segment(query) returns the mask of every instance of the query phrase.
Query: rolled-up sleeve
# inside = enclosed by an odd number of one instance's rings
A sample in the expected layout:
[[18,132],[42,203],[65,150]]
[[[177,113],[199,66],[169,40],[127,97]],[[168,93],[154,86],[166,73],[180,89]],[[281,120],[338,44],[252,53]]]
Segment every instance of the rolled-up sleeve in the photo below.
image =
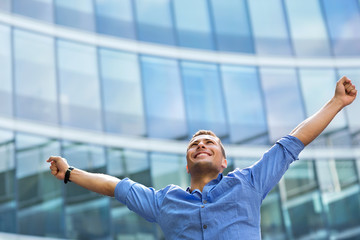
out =
[[158,194],[153,188],[149,188],[141,184],[135,182],[127,178],[125,178],[118,183],[115,189],[114,195],[116,199],[127,206],[131,210],[143,217],[147,220],[151,222],[155,222],[158,215],[159,209],[159,201],[158,197],[162,194]]
[[241,171],[242,174],[247,180],[264,198],[279,181],[289,167],[289,166],[293,161],[297,160],[300,153],[304,148],[304,144],[297,138],[293,136],[287,135],[276,142],[276,144],[265,153],[260,160],[250,167],[246,168]]

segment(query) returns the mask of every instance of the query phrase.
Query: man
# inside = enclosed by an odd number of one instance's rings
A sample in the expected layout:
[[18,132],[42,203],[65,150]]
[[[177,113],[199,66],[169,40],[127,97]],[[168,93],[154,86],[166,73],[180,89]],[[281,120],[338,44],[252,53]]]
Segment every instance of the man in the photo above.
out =
[[223,171],[227,166],[227,162],[224,149],[219,138],[210,131],[200,131],[193,136],[188,146],[187,153],[187,171],[191,176],[191,185],[186,191],[175,185],[170,185],[158,191],[134,182],[127,178],[121,180],[107,175],[90,173],[77,169],[70,168],[66,160],[60,157],[50,157],[47,161],[51,163],[50,169],[52,174],[61,180],[70,181],[90,190],[105,195],[112,196],[149,221],[158,223],[162,229],[166,239],[261,239],[260,226],[260,207],[263,200],[268,193],[278,182],[293,161],[297,159],[302,149],[316,138],[326,127],[340,110],[353,102],[357,94],[355,87],[348,78],[342,77],[337,83],[333,98],[316,113],[297,126],[289,135],[282,138],[268,151],[264,154],[260,160],[249,168],[235,170],[226,176],[221,175]]

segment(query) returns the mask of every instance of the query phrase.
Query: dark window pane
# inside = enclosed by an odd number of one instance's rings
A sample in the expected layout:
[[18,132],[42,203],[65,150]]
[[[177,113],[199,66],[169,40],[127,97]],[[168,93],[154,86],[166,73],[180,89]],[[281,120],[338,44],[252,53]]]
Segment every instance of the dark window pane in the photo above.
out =
[[13,0],[12,11],[15,13],[24,15],[30,17],[39,19],[43,21],[50,22],[54,21],[53,20],[53,5],[52,0]]

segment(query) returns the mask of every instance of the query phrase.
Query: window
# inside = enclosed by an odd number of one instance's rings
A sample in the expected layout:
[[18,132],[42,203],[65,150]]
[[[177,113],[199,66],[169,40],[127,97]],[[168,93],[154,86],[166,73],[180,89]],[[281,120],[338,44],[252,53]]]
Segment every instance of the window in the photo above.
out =
[[332,45],[335,55],[340,56],[358,56],[360,53],[360,47],[358,43],[360,40],[360,34],[358,30],[360,25],[360,21],[359,4],[357,0],[348,0],[345,5],[344,2],[340,0],[324,0],[322,1],[324,8],[325,14],[327,22]]
[[79,0],[75,1],[71,0],[54,0],[55,5],[55,9],[56,23],[62,25],[69,27],[79,28],[85,30],[94,31],[95,27],[94,19],[93,0]]
[[261,88],[256,68],[254,67],[228,66],[225,65],[221,66],[221,71],[224,89],[224,94],[229,121],[230,135],[231,142],[235,143],[252,141],[256,139],[260,139],[267,134],[266,117],[261,92]]
[[16,116],[20,118],[40,121],[54,124],[58,123],[57,97],[55,65],[54,42],[52,38],[47,37],[19,30],[14,30],[14,47],[15,69]]
[[131,0],[95,0],[96,18],[97,32],[99,33],[112,35],[120,37],[130,38],[132,39],[136,38],[136,34],[133,17],[133,11],[132,7]]
[[329,41],[326,28],[322,14],[322,11],[318,0],[305,0],[301,1],[285,0],[285,2],[290,30],[291,35],[295,53],[298,56],[327,56],[331,55],[330,50]]
[[10,32],[10,28],[2,25],[0,25],[0,63],[1,67],[0,76],[1,81],[0,88],[0,103],[1,101],[0,110],[0,115],[7,117],[12,117],[13,113],[13,108],[12,93],[13,90],[12,85],[12,64],[11,51]]
[[253,32],[254,36],[254,40],[256,48],[256,53],[263,55],[292,55],[292,50],[288,33],[286,19],[284,15],[283,2],[282,0],[269,0],[267,1],[248,1]]
[[148,135],[149,137],[172,138],[182,138],[187,136],[187,132],[183,94],[178,63],[177,61],[173,60],[143,56],[141,60],[145,106],[147,117]]
[[51,0],[13,0],[12,3],[12,9],[14,13],[21,14],[30,17],[39,19],[43,21],[49,22],[53,22],[53,1]]
[[273,144],[275,142],[280,138],[288,134],[301,122],[305,119],[304,106],[303,108],[300,87],[298,82],[296,73],[294,69],[272,68],[264,68],[260,68],[260,75],[265,99],[267,119],[269,128],[270,139]]
[[138,57],[134,54],[130,54],[108,49],[99,49],[100,63],[100,71],[101,75],[104,106],[104,111],[105,129],[107,132],[136,135],[145,135],[145,123],[143,107],[143,102]]
[[57,43],[58,71],[60,94],[61,123],[66,126],[98,130],[102,130],[100,103],[100,86],[99,86],[96,55],[96,49],[93,47],[65,41],[59,39]]
[[137,27],[138,33],[138,39],[142,41],[146,41],[163,44],[175,45],[177,43],[175,41],[173,25],[171,13],[171,0],[149,0],[145,1],[141,0],[135,0],[136,8]]
[[207,0],[199,0],[195,1],[191,0],[174,0],[173,2],[175,18],[176,28],[177,28],[178,44],[183,47],[199,48],[204,49],[214,49],[214,45],[212,35],[212,31],[208,11]]
[[216,39],[218,50],[223,51],[233,51],[247,53],[254,53],[253,41],[252,39],[248,13],[247,9],[247,5],[245,0],[229,0],[225,1],[219,0],[211,0],[211,8],[214,19],[214,26],[216,34]]
[[228,135],[226,120],[226,114],[224,106],[224,99],[217,66],[218,65],[189,62],[184,62],[181,63],[186,108],[189,130],[189,136],[191,136],[200,129],[211,129],[218,137],[223,137]]

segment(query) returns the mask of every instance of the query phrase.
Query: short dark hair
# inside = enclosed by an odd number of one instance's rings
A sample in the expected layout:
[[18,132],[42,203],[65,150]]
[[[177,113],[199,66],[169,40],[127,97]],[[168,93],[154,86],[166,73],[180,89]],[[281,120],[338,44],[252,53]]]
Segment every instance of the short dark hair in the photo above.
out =
[[225,159],[226,159],[226,156],[224,147],[220,139],[215,133],[210,130],[200,130],[198,131],[194,134],[190,140],[190,142],[196,137],[202,135],[209,135],[215,137],[218,141],[219,145],[220,143],[222,153]]

